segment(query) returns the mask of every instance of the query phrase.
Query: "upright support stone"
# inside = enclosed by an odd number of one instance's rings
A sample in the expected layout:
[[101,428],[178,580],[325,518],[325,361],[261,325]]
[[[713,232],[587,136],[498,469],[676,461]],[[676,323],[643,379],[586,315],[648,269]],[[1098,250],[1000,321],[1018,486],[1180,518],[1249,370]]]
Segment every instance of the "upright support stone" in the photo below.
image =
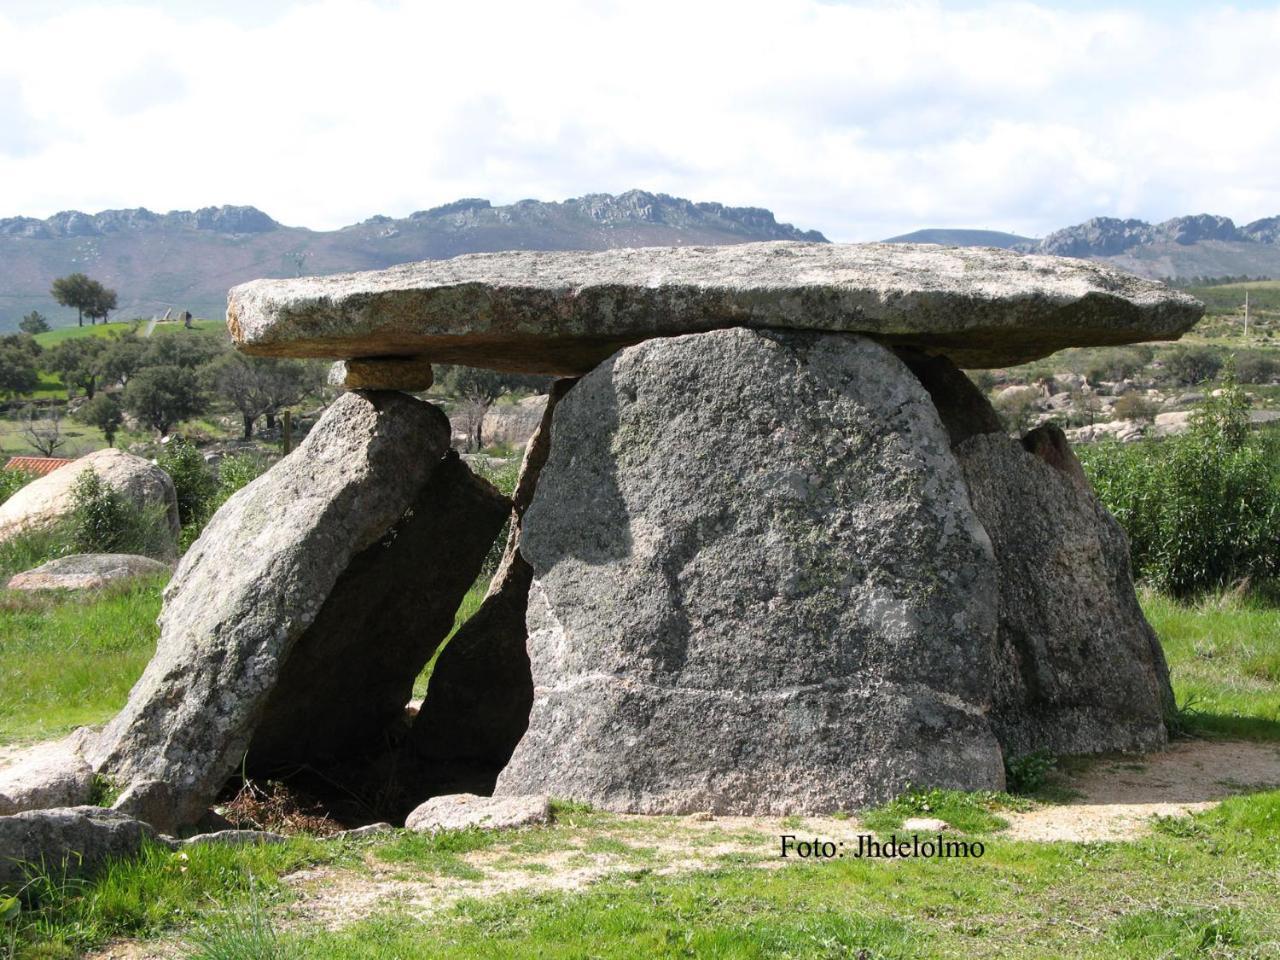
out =
[[266,705],[247,756],[250,770],[267,771],[287,765],[310,764],[359,753],[371,754],[393,723],[401,721],[416,679],[453,626],[456,611],[479,570],[507,514],[510,502],[487,482],[477,478],[452,450],[419,492],[405,517],[379,540],[354,557],[329,594],[314,623],[297,642]]
[[431,476],[449,445],[448,419],[436,408],[402,394],[351,392],[339,397],[292,454],[233,496],[214,517],[185,556],[166,591],[157,651],[121,712],[103,732],[88,755],[97,770],[124,788],[137,781],[163,781],[172,788],[174,824],[194,823],[240,763],[296,641],[307,632],[350,560],[375,543],[399,522]]
[[1039,750],[1067,754],[1158,749],[1167,743],[1166,719],[1174,706],[1164,654],[1136,599],[1131,576],[1128,544],[1122,528],[1094,496],[1081,467],[1059,429],[1048,425],[1032,432],[1021,444],[1000,434],[979,435],[962,442],[956,449],[975,510],[991,538],[999,571],[1000,651],[991,719],[1008,756],[1017,756]]
[[996,587],[989,540],[974,516],[945,431],[923,387],[888,349],[856,336],[795,334],[736,329],[647,342],[619,353],[581,380],[554,412],[552,450],[525,522],[521,551],[534,571],[527,618],[535,697],[528,731],[498,781],[497,795],[541,793],[586,800],[611,809],[668,814],[707,809],[736,813],[829,812],[883,800],[914,783],[987,790],[1003,786],[1002,754],[987,719],[994,668]]
[[482,604],[451,639],[435,665],[421,711],[414,724],[411,744],[419,756],[434,763],[462,764],[486,776],[497,776],[526,730],[533,697],[533,683],[526,646],[526,606],[532,571],[519,550],[525,512],[533,498],[539,477],[550,450],[552,412],[576,380],[564,379],[554,382],[540,424],[527,445],[512,500],[506,549]]

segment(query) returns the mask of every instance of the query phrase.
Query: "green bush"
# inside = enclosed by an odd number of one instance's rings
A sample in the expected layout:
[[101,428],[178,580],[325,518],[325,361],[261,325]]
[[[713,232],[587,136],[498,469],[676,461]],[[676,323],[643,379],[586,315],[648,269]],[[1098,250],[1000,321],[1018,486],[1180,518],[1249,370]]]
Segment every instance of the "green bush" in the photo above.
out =
[[70,553],[129,553],[168,558],[173,552],[166,513],[162,507],[142,509],[105,483],[92,469],[84,469],[77,478],[72,489],[73,510],[66,524],[64,541]]
[[247,453],[224,457],[219,465],[217,487],[210,515],[214,512],[236,492],[251,482],[267,470],[269,464],[262,457]]
[[36,478],[34,474],[25,471],[0,469],[0,503],[7,501],[13,494]]
[[1199,384],[1213,379],[1223,367],[1224,360],[1221,354],[1213,348],[1202,346],[1190,346],[1173,348],[1163,357],[1163,365],[1168,379],[1174,383],[1190,386]]
[[1191,429],[1183,436],[1144,444],[1122,445],[1112,442],[1080,448],[1081,458],[1100,497],[1128,533],[1135,575],[1177,597],[1192,595],[1249,578],[1262,579],[1280,574],[1280,455],[1275,442],[1249,430],[1246,399],[1229,369],[1220,396],[1207,398],[1193,415]]
[[1113,412],[1116,418],[1148,422],[1153,420],[1159,411],[1158,405],[1149,399],[1138,393],[1128,393],[1118,398],[1114,406]]
[[216,494],[218,485],[199,451],[189,442],[180,438],[176,438],[167,444],[157,459],[157,463],[173,480],[177,496],[180,523],[185,528],[192,525],[202,526],[208,514],[210,503]]

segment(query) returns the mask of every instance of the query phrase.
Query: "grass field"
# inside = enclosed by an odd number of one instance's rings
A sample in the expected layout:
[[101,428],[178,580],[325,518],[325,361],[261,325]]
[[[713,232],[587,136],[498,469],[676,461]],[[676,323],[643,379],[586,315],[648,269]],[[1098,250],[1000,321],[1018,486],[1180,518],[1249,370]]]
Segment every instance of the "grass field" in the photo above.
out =
[[[87,337],[108,338],[122,336],[135,329],[139,335],[144,335],[147,322],[124,321],[114,321],[104,324],[60,327],[35,335],[35,339],[42,347],[49,348],[67,340]],[[199,319],[192,322],[193,329],[202,334],[213,336],[228,336],[225,323],[221,320]],[[168,335],[185,330],[181,323],[175,322],[157,324],[152,335]]]
[[[1280,790],[1240,795],[1194,817],[1157,820],[1153,831],[1128,842],[1027,842],[1002,837],[1003,821],[957,793],[934,810],[987,845],[980,861],[838,859],[779,864],[776,847],[779,832],[821,834],[841,821],[792,819],[698,823],[682,817],[625,818],[562,804],[554,828],[495,833],[392,834],[362,841],[299,837],[279,846],[194,848],[175,854],[157,847],[85,884],[40,880],[27,894],[27,909],[14,928],[16,957],[70,958],[115,938],[159,939],[168,956],[215,958],[601,958],[667,957],[767,958],[1270,958],[1280,954]],[[0,742],[52,736],[78,724],[101,722],[117,709],[153,649],[160,582],[91,599],[3,596],[0,607]],[[1232,595],[1184,605],[1144,592],[1143,606],[1165,645],[1177,696],[1195,736],[1280,742],[1280,608]],[[885,834],[900,823],[904,807],[862,814],[862,828]],[[468,598],[468,610],[483,596],[478,587]]]

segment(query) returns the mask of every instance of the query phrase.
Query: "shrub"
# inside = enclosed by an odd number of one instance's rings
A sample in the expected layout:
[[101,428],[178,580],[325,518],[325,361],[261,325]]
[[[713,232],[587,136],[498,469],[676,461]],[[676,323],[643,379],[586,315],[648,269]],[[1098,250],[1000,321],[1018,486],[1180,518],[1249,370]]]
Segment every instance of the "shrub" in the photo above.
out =
[[36,478],[34,474],[25,471],[0,469],[0,503],[7,501],[13,494]]
[[1268,355],[1260,352],[1250,352],[1238,356],[1236,360],[1236,377],[1241,383],[1258,384],[1269,384],[1280,378],[1280,362]]
[[192,525],[202,525],[207,516],[210,503],[216,493],[218,485],[197,449],[186,440],[175,438],[166,446],[157,459],[157,463],[173,480],[177,496],[180,523],[185,528]]
[[1247,577],[1261,579],[1280,574],[1280,461],[1266,438],[1249,430],[1246,399],[1229,368],[1220,397],[1208,397],[1194,413],[1190,430],[1183,436],[1145,444],[1123,445],[1109,442],[1080,450],[1081,458],[1100,497],[1127,532],[1135,574],[1174,596],[1185,596],[1224,586]]
[[76,480],[72,490],[73,509],[67,524],[65,542],[73,553],[132,553],[166,558],[173,552],[164,508],[142,509],[106,484],[92,469],[84,469]]
[[1032,753],[1005,760],[1007,790],[1013,794],[1030,794],[1036,792],[1045,784],[1048,774],[1056,765],[1055,757],[1046,750],[1039,750]]
[[246,453],[226,457],[219,463],[217,486],[210,512],[210,516],[236,492],[251,482],[267,470],[268,464],[262,457]]
[[1135,393],[1128,393],[1118,399],[1113,409],[1115,416],[1120,419],[1133,420],[1148,422],[1153,421],[1159,409],[1158,405],[1142,395]]
[[1088,366],[1085,375],[1089,383],[1096,385],[1105,381],[1120,381],[1134,376],[1144,367],[1147,361],[1137,349],[1111,349],[1100,351],[1101,356]]
[[1209,346],[1175,347],[1164,356],[1164,368],[1169,379],[1175,383],[1189,386],[1199,384],[1213,379],[1223,367],[1224,361],[1221,355]]

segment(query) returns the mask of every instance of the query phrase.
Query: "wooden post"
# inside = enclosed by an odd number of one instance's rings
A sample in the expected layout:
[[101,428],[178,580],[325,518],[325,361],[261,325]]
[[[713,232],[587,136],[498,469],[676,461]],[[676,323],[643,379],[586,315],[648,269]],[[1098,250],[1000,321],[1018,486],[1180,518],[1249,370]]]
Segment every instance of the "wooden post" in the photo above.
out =
[[1246,289],[1244,308],[1245,312],[1244,319],[1244,337],[1246,341],[1248,336],[1249,318],[1249,293]]
[[284,455],[288,455],[291,451],[292,445],[291,410],[285,409],[282,415],[282,435],[283,451]]

